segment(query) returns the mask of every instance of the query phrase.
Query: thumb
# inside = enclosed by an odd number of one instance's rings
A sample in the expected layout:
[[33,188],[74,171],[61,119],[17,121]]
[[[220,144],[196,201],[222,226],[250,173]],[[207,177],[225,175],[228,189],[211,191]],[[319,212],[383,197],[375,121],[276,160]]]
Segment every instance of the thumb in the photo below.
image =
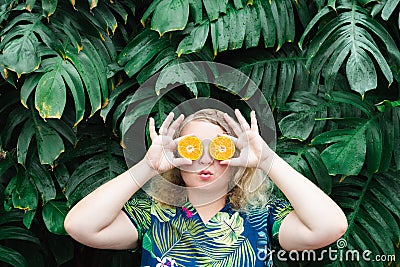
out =
[[174,158],[172,162],[174,166],[178,167],[184,165],[190,165],[192,164],[192,160],[185,158]]
[[243,166],[242,162],[241,162],[240,158],[232,158],[230,159],[224,160],[220,162],[220,164],[225,165],[233,166],[238,167]]

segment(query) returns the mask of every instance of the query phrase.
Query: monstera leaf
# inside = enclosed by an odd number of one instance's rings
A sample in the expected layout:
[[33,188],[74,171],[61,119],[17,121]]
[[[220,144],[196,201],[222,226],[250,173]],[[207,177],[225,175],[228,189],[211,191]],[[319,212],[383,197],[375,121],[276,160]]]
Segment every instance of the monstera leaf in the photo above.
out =
[[66,201],[62,201],[52,200],[45,204],[42,211],[42,216],[45,224],[48,230],[53,233],[58,234],[67,234],[64,228],[63,224],[68,211],[68,208],[65,202]]
[[25,267],[29,265],[23,255],[16,251],[16,250],[0,245],[0,261],[10,264],[13,266],[18,267]]
[[269,102],[272,109],[276,107],[282,109],[292,91],[298,88],[307,88],[308,84],[308,80],[304,63],[304,56],[293,46],[287,46],[277,53],[268,52],[264,50],[254,50],[247,52],[236,58],[225,62],[244,73],[244,79],[240,79],[232,77],[232,88],[245,88],[240,94],[243,99],[248,99],[252,97],[256,91],[260,89],[268,102]]
[[298,142],[290,141],[286,141],[284,142],[279,142],[277,146],[277,153],[291,165],[291,166],[320,187],[325,193],[330,194],[332,187],[332,179],[329,175],[327,168],[323,162],[321,153],[315,148],[304,145]]
[[69,157],[73,155],[73,160],[82,153],[85,155],[93,154],[74,170],[65,186],[65,195],[68,200],[66,205],[70,206],[74,204],[82,198],[102,184],[112,179],[126,170],[126,165],[125,163],[121,158],[122,151],[117,142],[108,139],[102,140],[100,139],[95,142],[88,140],[77,144],[75,148],[69,151],[68,155],[63,156],[59,161],[61,163],[68,163]]
[[398,162],[398,146],[394,144],[395,138],[394,133],[398,127],[398,108],[391,109],[384,113],[377,113],[371,104],[365,101],[358,100],[355,95],[342,92],[336,92],[332,94],[332,100],[342,103],[350,104],[363,112],[367,116],[360,118],[349,117],[337,120],[341,128],[324,132],[316,136],[311,143],[312,145],[327,144],[331,144],[322,151],[321,156],[330,174],[356,175],[359,174],[364,164],[367,164],[367,169],[368,173],[374,173],[381,169],[386,171],[392,160],[391,154],[395,154],[394,162]]
[[[33,244],[40,245],[39,238],[30,231],[21,227],[16,226],[4,225],[3,223],[7,222],[11,222],[13,218],[11,216],[7,216],[9,220],[2,223],[0,223],[0,241],[6,240],[10,241],[11,240],[17,240],[20,242],[28,242]],[[16,250],[6,246],[0,245],[0,261],[10,264],[17,267],[24,267],[28,266],[28,263],[24,256]],[[1,211],[0,215],[6,217],[7,215],[2,212]]]
[[[10,225],[11,223],[16,222],[21,220],[21,213],[13,212],[8,212],[0,211],[0,215],[2,219],[0,222],[0,240],[4,242],[5,240],[7,245],[0,245],[0,261],[17,267],[24,267],[29,266],[27,259],[24,255],[19,252],[21,245],[13,248],[7,246],[14,242],[19,242],[19,244],[26,242],[35,246],[37,250],[43,249],[40,246],[40,242],[38,237],[30,231],[19,226]],[[38,253],[38,251],[35,252]]]
[[[397,172],[389,171],[385,174],[377,174],[366,177],[362,175],[357,177],[349,176],[343,181],[335,183],[331,197],[345,210],[348,220],[348,230],[342,238],[339,249],[344,252],[345,250],[371,251],[369,258],[374,260],[376,255],[395,255],[396,245],[398,245],[400,235],[399,230],[400,211],[399,207],[400,203],[397,194],[399,182]],[[380,263],[373,260],[368,261],[364,258],[360,257],[359,266],[382,266]],[[346,264],[336,259],[334,263],[338,266],[346,266]],[[396,260],[393,256],[388,262]]]
[[290,111],[291,113],[280,120],[278,124],[280,129],[285,137],[302,141],[306,140],[312,133],[321,133],[326,123],[326,120],[316,120],[319,118],[326,118],[328,114],[328,106],[333,105],[322,98],[310,92],[295,92],[288,103],[280,111]]
[[[374,16],[380,12],[381,12],[381,15],[382,19],[387,20],[388,20],[390,16],[396,11],[396,7],[400,4],[400,2],[396,0],[384,0],[374,5],[374,6],[371,11],[371,15]],[[398,27],[400,30],[400,20],[399,23]]]
[[[377,73],[374,61],[376,62],[389,84],[393,82],[393,74],[387,59],[383,55],[381,51],[383,46],[394,62],[400,63],[400,52],[391,36],[384,27],[371,18],[365,9],[361,8],[358,4],[356,0],[341,1],[334,11],[330,6],[323,7],[309,24],[304,32],[298,45],[302,46],[305,38],[313,27],[322,22],[324,18],[335,12],[337,12],[330,21],[324,22],[323,26],[319,28],[317,35],[312,40],[307,49],[307,67],[311,73],[311,79],[317,84],[319,79],[323,75],[328,90],[332,90],[338,72],[341,67],[345,67],[346,75],[351,88],[362,96],[368,91],[377,88]],[[385,45],[379,46],[375,39],[377,39]]]
[[129,42],[127,46],[121,52],[118,57],[118,64],[125,67],[124,69],[128,76],[131,77],[141,70],[155,55],[159,53],[163,50],[168,47],[169,43],[168,39],[165,37],[159,38],[156,33],[149,30],[145,30]]
[[58,40],[53,38],[50,29],[41,22],[42,17],[40,15],[29,13],[22,13],[22,14],[13,19],[2,31],[1,33],[3,37],[0,47],[2,54],[0,58],[0,62],[4,67],[13,71],[19,76],[25,73],[30,73],[39,68],[41,61],[40,49],[38,49],[40,42],[35,34],[38,34],[44,43],[54,49],[60,48],[61,44]]
[[73,144],[76,138],[74,133],[70,127],[64,122],[60,120],[55,120],[50,123],[45,123],[39,116],[31,104],[28,104],[29,110],[21,106],[19,106],[9,113],[7,118],[6,127],[2,132],[2,144],[6,146],[12,141],[13,134],[16,129],[19,129],[19,125],[23,124],[22,130],[17,134],[18,138],[17,147],[18,162],[24,165],[30,144],[34,136],[35,136],[39,156],[41,164],[53,164],[54,160],[64,151],[64,142],[61,136],[65,137],[69,142]]
[[[262,35],[265,47],[272,47],[276,45],[278,51],[285,42],[293,42],[295,33],[294,9],[295,7],[302,23],[305,24],[309,21],[309,17],[306,11],[307,9],[303,1],[296,1],[296,3],[289,1],[252,1],[245,4],[241,1],[211,1],[207,0],[181,1],[161,0],[159,1],[154,1],[145,12],[141,20],[142,24],[145,25],[148,18],[152,13],[151,22],[151,29],[159,32],[160,36],[167,32],[181,30],[185,29],[184,34],[188,35],[180,42],[177,51],[178,55],[200,51],[204,46],[207,39],[211,36],[214,54],[227,50],[239,49],[245,44],[246,48],[255,47],[260,43]],[[207,16],[203,17],[202,9],[206,11]],[[194,21],[188,21],[191,17]]]

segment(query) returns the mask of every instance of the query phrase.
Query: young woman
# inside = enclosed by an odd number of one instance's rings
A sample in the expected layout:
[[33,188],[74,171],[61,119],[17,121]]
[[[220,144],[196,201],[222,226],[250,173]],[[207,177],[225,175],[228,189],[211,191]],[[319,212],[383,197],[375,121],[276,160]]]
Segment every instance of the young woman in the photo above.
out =
[[[347,221],[343,212],[329,197],[310,181],[295,170],[270,149],[259,133],[256,116],[253,110],[250,115],[251,119],[250,125],[238,110],[234,110],[238,123],[225,113],[210,108],[196,112],[185,119],[183,115],[174,120],[174,114],[169,114],[157,132],[152,118],[149,122],[149,127],[152,143],[143,159],[127,171],[96,189],[73,207],[66,217],[64,225],[67,232],[78,241],[92,247],[108,249],[133,249],[142,246],[142,266],[272,266],[272,249],[297,250],[307,250],[320,248],[332,243],[344,234],[347,228]],[[229,136],[235,144],[236,152],[233,158],[220,161],[215,159],[210,155],[208,147],[211,141],[218,136]],[[192,161],[176,155],[177,144],[182,138],[193,135],[203,142],[204,150],[200,158]],[[161,173],[169,181],[178,187],[183,185],[184,191],[163,190],[162,182],[153,184],[153,188],[158,186],[156,200],[139,189],[153,177]],[[287,197],[288,202],[270,195],[271,186],[267,174]],[[174,206],[170,203],[180,203]]]

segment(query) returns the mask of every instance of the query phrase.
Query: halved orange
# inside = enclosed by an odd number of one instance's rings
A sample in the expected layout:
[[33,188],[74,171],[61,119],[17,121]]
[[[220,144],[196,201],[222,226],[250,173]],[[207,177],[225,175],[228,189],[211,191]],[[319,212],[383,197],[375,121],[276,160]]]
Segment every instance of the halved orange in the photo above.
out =
[[233,142],[230,137],[224,136],[218,136],[212,140],[209,146],[209,150],[210,154],[214,159],[221,160],[225,160],[230,158],[234,156],[235,150],[235,146]]
[[185,158],[192,160],[198,160],[201,156],[203,152],[203,145],[201,141],[198,137],[192,136],[188,136],[183,138],[178,142],[178,151],[179,155]]

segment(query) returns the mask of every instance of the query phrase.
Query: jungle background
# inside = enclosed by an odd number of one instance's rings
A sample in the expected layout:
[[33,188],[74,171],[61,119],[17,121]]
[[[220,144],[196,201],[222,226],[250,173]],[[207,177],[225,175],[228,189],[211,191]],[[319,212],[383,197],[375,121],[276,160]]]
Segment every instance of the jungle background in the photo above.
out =
[[[400,266],[400,107],[399,90],[400,68],[400,0],[268,0],[136,0],[91,0],[87,1],[29,0],[0,0],[0,200],[0,266],[139,266],[140,255],[126,251],[98,250],[81,245],[70,238],[63,228],[63,220],[70,207],[91,191],[127,169],[123,154],[123,138],[127,128],[144,114],[147,97],[152,97],[174,82],[174,75],[143,95],[135,95],[136,90],[151,76],[169,67],[197,61],[212,61],[226,64],[243,72],[254,81],[268,102],[276,121],[278,154],[333,198],[345,211],[350,226],[344,236],[347,246],[338,252],[348,249],[373,251],[371,255],[395,255],[396,260],[377,262],[328,260],[321,262],[304,261],[276,262],[278,266]],[[186,84],[163,95],[150,112],[158,127],[168,112],[181,102],[198,97],[209,97],[223,101],[233,108],[239,108],[248,115],[249,109],[244,100],[254,96],[255,91],[248,88],[246,79],[231,89],[207,84]],[[128,105],[133,101],[139,104],[125,116]],[[181,75],[193,76],[192,70],[182,67]]]

